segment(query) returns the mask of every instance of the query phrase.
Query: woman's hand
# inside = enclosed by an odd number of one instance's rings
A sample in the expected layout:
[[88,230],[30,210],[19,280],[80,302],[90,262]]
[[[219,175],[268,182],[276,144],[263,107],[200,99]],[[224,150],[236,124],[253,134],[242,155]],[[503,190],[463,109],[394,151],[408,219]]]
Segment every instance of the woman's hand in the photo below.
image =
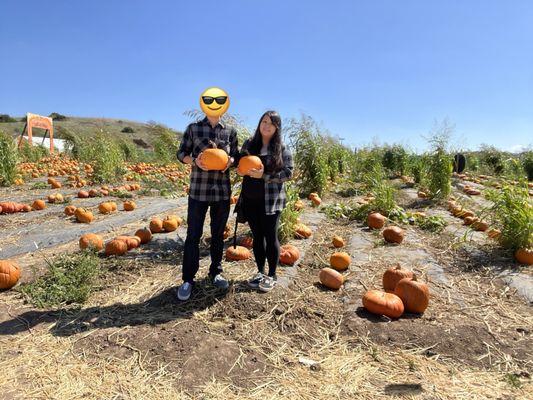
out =
[[250,176],[254,178],[259,179],[263,177],[264,170],[264,166],[260,166],[262,167],[259,169],[251,169],[248,174]]

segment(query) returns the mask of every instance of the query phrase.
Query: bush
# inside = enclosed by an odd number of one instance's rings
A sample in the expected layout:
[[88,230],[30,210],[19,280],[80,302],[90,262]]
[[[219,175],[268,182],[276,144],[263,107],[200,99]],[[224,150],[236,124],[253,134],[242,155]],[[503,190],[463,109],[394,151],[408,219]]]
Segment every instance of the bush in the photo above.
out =
[[408,160],[409,157],[407,151],[400,145],[396,145],[387,148],[383,154],[382,163],[385,168],[391,173],[396,176],[405,175],[407,170]]
[[522,156],[521,160],[523,168],[526,174],[529,181],[533,181],[533,151],[526,151]]
[[494,202],[490,210],[490,216],[494,225],[501,231],[500,242],[505,247],[514,250],[521,248],[530,248],[533,244],[533,208],[529,203],[528,185],[523,183],[515,186],[504,186],[501,191],[492,190],[487,190],[486,198]]
[[427,157],[427,185],[431,198],[446,199],[451,192],[451,177],[453,169],[453,159],[447,151],[447,146],[454,128],[446,119],[443,122],[435,124],[428,141],[430,143],[431,149]]
[[278,230],[279,235],[279,239],[282,244],[286,243],[294,237],[295,227],[297,223],[297,219],[300,213],[300,212],[295,209],[295,203],[298,199],[298,190],[295,184],[291,182],[287,182],[285,185],[286,197],[287,201],[286,206],[282,211],[280,217],[279,229]]
[[502,174],[504,170],[503,156],[501,152],[497,149],[495,147],[486,145],[482,145],[480,153],[481,162],[487,167],[490,172],[496,175]]
[[31,145],[25,140],[24,140],[21,147],[18,150],[20,156],[24,162],[37,162],[44,157],[49,156],[49,150],[45,147],[41,145]]
[[156,125],[151,128],[153,132],[156,136],[154,143],[154,152],[156,157],[156,162],[166,164],[174,162],[177,160],[176,156],[179,145],[177,135],[173,131],[166,127],[162,125]]
[[19,158],[17,149],[16,144],[12,137],[0,131],[0,186],[11,186],[15,179],[17,172],[17,165]]
[[15,119],[11,117],[7,114],[0,114],[0,123],[6,123],[13,122],[17,122],[16,119]]
[[54,112],[49,115],[49,118],[52,118],[53,121],[59,121],[66,120],[67,118],[67,117],[61,114]]
[[84,303],[94,289],[94,283],[100,271],[99,260],[96,252],[84,251],[73,255],[63,255],[59,257],[52,262],[47,261],[49,269],[47,273],[31,283],[21,285],[20,290],[31,303],[38,307],[42,308],[74,303]]
[[134,129],[128,126],[124,127],[121,131],[121,132],[126,133],[134,133]]

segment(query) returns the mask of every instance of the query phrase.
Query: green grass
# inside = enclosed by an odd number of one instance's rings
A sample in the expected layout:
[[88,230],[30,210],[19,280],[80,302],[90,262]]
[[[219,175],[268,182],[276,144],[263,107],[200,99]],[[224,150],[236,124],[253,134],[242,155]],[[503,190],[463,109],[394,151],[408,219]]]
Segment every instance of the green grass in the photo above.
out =
[[66,255],[62,255],[51,261],[47,261],[48,267],[48,272],[31,283],[21,285],[19,289],[29,302],[35,306],[41,308],[45,308],[71,304],[83,304],[94,290],[96,285],[96,280],[100,272],[100,266],[98,257],[95,252],[87,251]]

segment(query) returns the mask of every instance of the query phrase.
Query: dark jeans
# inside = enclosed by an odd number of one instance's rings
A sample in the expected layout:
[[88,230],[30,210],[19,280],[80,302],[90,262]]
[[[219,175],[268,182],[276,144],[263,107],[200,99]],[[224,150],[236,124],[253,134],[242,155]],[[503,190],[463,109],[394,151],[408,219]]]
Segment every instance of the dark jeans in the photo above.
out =
[[224,230],[228,219],[230,208],[230,204],[229,199],[213,202],[209,202],[197,201],[189,196],[188,200],[187,231],[187,236],[185,241],[183,261],[183,281],[193,283],[196,274],[199,268],[199,244],[203,231],[203,227],[208,207],[210,211],[211,242],[210,247],[211,262],[209,274],[212,277],[222,272],[222,267],[221,263],[222,259],[224,246],[223,237]]
[[265,265],[265,261],[268,260],[269,269],[268,276],[272,277],[276,277],[276,270],[280,254],[280,246],[278,236],[278,232],[280,212],[277,212],[273,215],[267,215],[265,212],[265,199],[255,199],[243,198],[243,210],[253,235],[253,250],[259,273],[264,273]]

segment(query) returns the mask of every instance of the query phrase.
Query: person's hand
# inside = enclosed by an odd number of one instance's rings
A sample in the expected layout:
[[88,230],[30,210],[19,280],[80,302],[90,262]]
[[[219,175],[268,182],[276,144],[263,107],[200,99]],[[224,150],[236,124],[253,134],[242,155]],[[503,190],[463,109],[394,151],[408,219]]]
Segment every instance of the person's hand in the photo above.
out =
[[202,160],[203,152],[201,152],[195,160],[196,165],[202,170],[204,171],[208,171],[208,168],[203,164]]
[[228,162],[226,166],[221,172],[223,173],[231,166],[233,162],[233,158],[232,157],[228,157]]
[[260,166],[262,167],[258,169],[252,169],[250,170],[248,175],[254,178],[258,179],[262,178],[264,171],[264,166]]

